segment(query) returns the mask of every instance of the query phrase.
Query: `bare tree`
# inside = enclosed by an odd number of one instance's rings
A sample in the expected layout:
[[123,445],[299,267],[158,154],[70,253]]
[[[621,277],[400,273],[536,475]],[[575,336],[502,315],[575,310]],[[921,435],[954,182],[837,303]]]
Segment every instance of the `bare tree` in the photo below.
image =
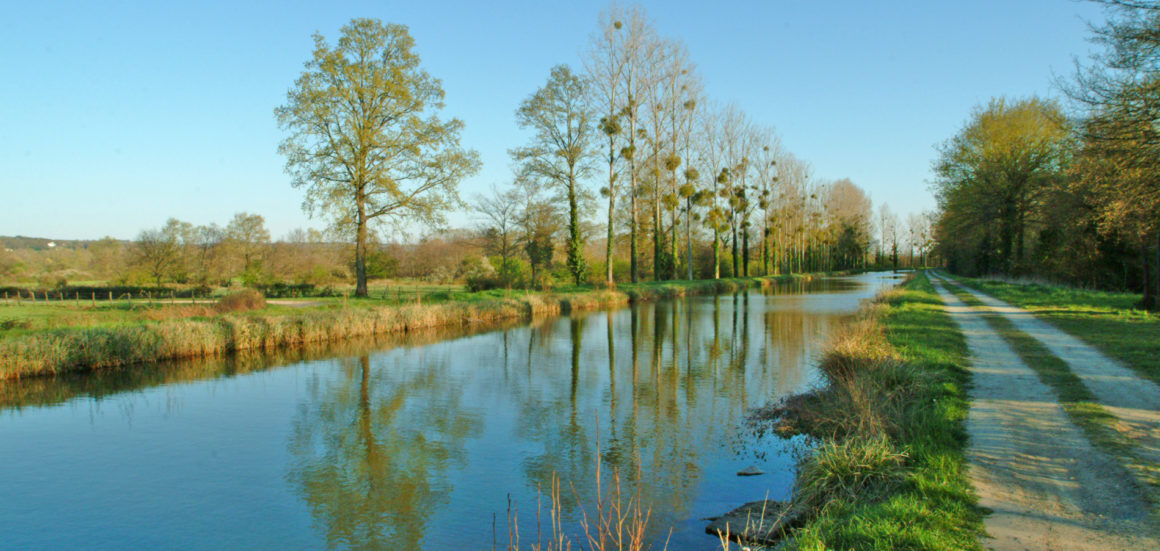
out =
[[476,196],[474,210],[483,217],[484,229],[489,238],[491,249],[501,257],[501,264],[498,270],[503,286],[511,288],[511,259],[516,251],[517,239],[517,226],[520,215],[520,199],[518,191],[514,189],[502,190],[492,183],[489,194]]
[[605,278],[608,285],[614,285],[613,268],[613,255],[616,232],[615,214],[618,192],[618,164],[624,157],[624,151],[620,145],[623,135],[621,124],[624,110],[624,88],[625,72],[629,62],[626,56],[627,32],[622,32],[626,11],[616,4],[600,14],[598,31],[591,37],[585,61],[585,70],[589,81],[590,103],[594,112],[600,114],[599,130],[604,142],[605,151],[602,155],[602,161],[608,165],[607,186],[602,189],[608,200],[607,238],[605,256]]
[[655,58],[658,47],[658,41],[651,23],[642,8],[635,7],[625,9],[620,28],[624,31],[623,48],[624,67],[622,74],[622,82],[624,103],[621,113],[622,121],[621,125],[625,127],[622,157],[628,161],[630,216],[630,263],[631,279],[635,284],[639,279],[638,242],[638,211],[639,159],[638,148],[642,119],[641,103],[647,92],[653,85],[655,69]]

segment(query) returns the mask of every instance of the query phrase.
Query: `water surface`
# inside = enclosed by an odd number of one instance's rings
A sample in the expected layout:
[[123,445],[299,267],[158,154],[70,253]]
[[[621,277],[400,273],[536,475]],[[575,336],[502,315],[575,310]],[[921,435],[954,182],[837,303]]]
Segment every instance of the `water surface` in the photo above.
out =
[[[651,513],[649,535],[659,548],[668,540],[670,549],[714,549],[717,541],[703,533],[705,520],[750,500],[787,498],[792,485],[795,442],[752,435],[741,422],[751,408],[819,383],[815,363],[826,339],[860,303],[894,281],[884,274],[786,284],[770,290],[642,304],[617,311],[588,313],[475,333],[431,333],[349,343],[329,348],[162,365],[0,385],[0,549],[124,548],[438,549],[507,547],[510,495],[524,549],[536,540],[536,496],[560,479],[564,531],[579,536],[581,510],[594,514],[596,453],[600,452],[606,496],[613,471],[620,470],[624,498],[638,497]],[[738,478],[736,472],[753,464],[768,474]],[[540,526],[548,531],[548,505]]]

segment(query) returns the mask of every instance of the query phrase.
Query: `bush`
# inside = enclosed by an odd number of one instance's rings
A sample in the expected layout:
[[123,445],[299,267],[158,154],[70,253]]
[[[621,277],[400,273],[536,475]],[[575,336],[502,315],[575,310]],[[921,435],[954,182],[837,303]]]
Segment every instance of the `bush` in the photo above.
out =
[[469,292],[476,292],[489,290],[503,287],[503,282],[498,276],[492,275],[475,275],[466,277],[466,287]]
[[[521,259],[513,257],[507,260],[506,267],[506,274],[508,278],[510,286],[516,288],[522,288],[528,286],[529,271],[529,267],[527,263]],[[488,259],[497,275],[503,273],[504,264],[502,258],[498,256],[494,256]]]
[[292,298],[314,296],[318,293],[314,284],[309,283],[293,284],[280,282],[267,285],[259,286],[258,288],[266,298]]
[[259,291],[252,289],[245,289],[228,294],[219,299],[214,309],[219,313],[247,311],[261,309],[266,307],[265,297]]

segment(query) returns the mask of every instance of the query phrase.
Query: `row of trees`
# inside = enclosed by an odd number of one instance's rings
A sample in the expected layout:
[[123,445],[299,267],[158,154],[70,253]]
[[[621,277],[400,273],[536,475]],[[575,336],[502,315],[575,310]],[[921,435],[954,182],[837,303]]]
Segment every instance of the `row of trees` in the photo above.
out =
[[318,284],[331,282],[344,276],[345,247],[336,245],[320,232],[313,230],[295,230],[278,242],[272,242],[262,216],[243,212],[237,214],[224,228],[216,224],[196,225],[171,218],[160,228],[143,230],[134,242],[120,252],[119,262],[112,267],[110,276],[123,280],[132,279],[134,274],[147,277],[158,287],[165,281],[186,284],[229,286],[235,279],[248,286],[280,281]]
[[1044,276],[1087,285],[1139,290],[1144,308],[1160,308],[1160,129],[1160,34],[1160,2],[1108,2],[1110,21],[1095,30],[1095,41],[1106,48],[1087,65],[1080,64],[1075,81],[1061,84],[1076,108],[1070,114],[1058,103],[1037,98],[993,100],[975,110],[965,127],[939,149],[934,186],[940,209],[936,230],[938,249],[953,270],[968,273],[997,273]]
[[[873,227],[871,202],[864,192],[849,180],[822,182],[812,177],[809,165],[785,150],[772,129],[754,122],[736,104],[718,105],[704,97],[702,81],[682,42],[658,35],[641,8],[615,6],[604,12],[586,50],[582,72],[563,64],[552,69],[546,83],[521,103],[515,115],[519,126],[530,131],[528,143],[510,151],[517,170],[512,184],[477,198],[474,206],[492,240],[491,249],[499,258],[501,284],[511,285],[511,259],[526,258],[535,279],[541,267],[551,262],[554,243],[562,241],[568,272],[575,283],[584,282],[589,271],[584,251],[588,242],[603,241],[602,281],[615,284],[617,260],[627,258],[629,280],[721,277],[723,273],[739,276],[809,270],[863,267],[870,256]],[[698,251],[708,249],[708,258],[698,258]]]
[[566,279],[575,283],[700,278],[859,268],[872,261],[896,266],[926,259],[931,241],[927,217],[911,217],[907,228],[884,206],[876,218],[868,195],[850,180],[823,181],[813,176],[810,165],[784,149],[772,128],[754,121],[735,104],[719,104],[704,96],[702,81],[683,42],[659,35],[641,8],[615,6],[602,13],[579,70],[563,65],[552,68],[546,83],[518,105],[515,121],[529,133],[527,143],[509,150],[516,169],[512,182],[475,199],[470,209],[479,215],[483,249],[495,259],[481,266],[464,232],[445,233],[455,265],[432,260],[436,239],[413,246],[377,244],[377,230],[412,225],[444,226],[447,213],[463,205],[457,184],[479,169],[478,154],[459,145],[462,121],[439,119],[444,97],[440,82],[423,70],[406,27],[367,19],[352,19],[334,45],[316,34],[314,53],[275,114],[286,136],[279,146],[294,186],[306,190],[305,209],[332,222],[326,237],[316,233],[273,244],[260,216],[241,213],[225,228],[169,221],[164,227],[142,232],[134,246],[134,261],[154,282],[309,281],[339,276],[351,251],[334,243],[354,241],[352,266],[357,295],[366,295],[368,277],[444,275],[490,277],[493,285],[540,284]]

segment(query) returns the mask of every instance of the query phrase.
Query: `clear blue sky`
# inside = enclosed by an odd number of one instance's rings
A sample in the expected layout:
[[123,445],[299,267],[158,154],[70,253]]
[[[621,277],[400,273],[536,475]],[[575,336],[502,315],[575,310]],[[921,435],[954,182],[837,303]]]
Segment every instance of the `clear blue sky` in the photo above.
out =
[[[511,177],[507,150],[525,141],[512,116],[519,102],[544,82],[551,66],[562,62],[576,66],[605,2],[61,2],[7,2],[0,29],[0,234],[58,238],[134,237],[142,228],[160,226],[170,216],[198,224],[225,224],[239,210],[261,214],[276,238],[297,227],[323,227],[302,214],[302,192],[291,188],[276,149],[281,136],[272,114],[309,57],[315,30],[332,40],[352,17],[372,17],[409,26],[426,70],[443,81],[447,96],[444,114],[465,120],[464,144],[481,152],[484,170],[460,187],[464,198]],[[848,177],[900,214],[934,208],[927,186],[935,145],[957,132],[974,106],[993,96],[1059,95],[1052,87],[1052,74],[1070,75],[1073,57],[1088,53],[1086,21],[1102,21],[1099,7],[1065,0],[912,1],[898,2],[769,0],[746,2],[644,2],[660,34],[685,40],[713,99],[735,102],[758,122],[775,126],[788,149],[811,163],[820,178]]]

